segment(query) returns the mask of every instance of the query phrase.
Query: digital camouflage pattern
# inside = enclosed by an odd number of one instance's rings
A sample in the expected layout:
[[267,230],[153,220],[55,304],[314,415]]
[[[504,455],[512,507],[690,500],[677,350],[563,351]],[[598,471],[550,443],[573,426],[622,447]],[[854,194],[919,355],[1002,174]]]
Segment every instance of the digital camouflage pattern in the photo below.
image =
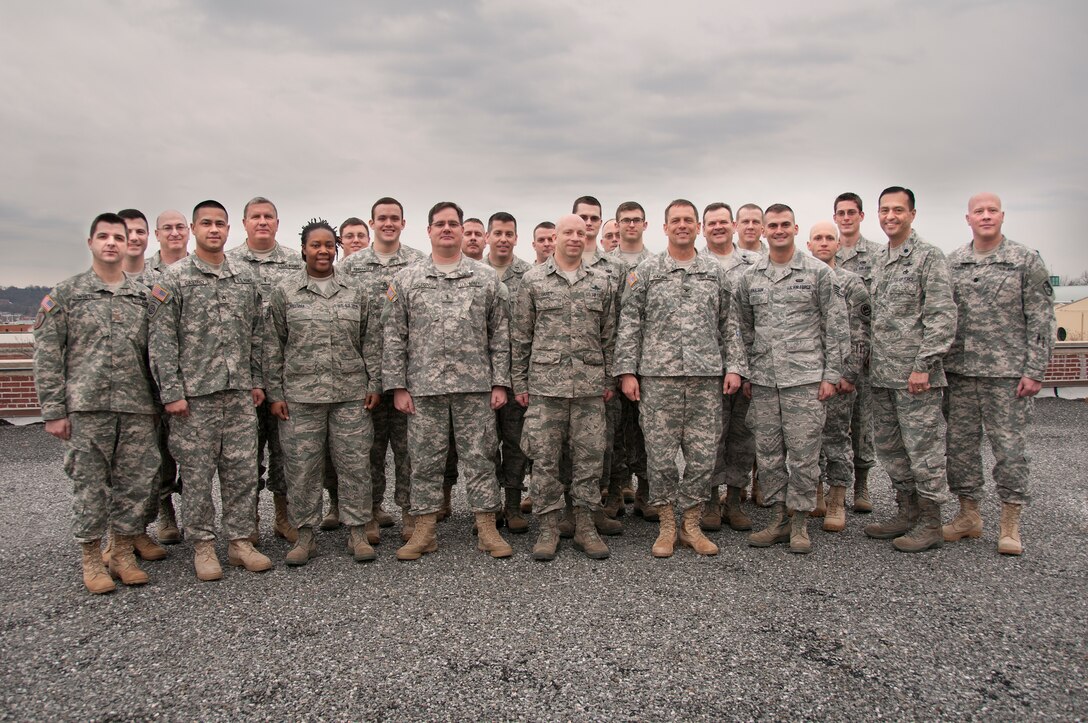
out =
[[[534,515],[539,515],[564,509],[564,479],[569,476],[572,503],[596,512],[601,506],[599,482],[602,472],[605,438],[606,413],[602,396],[569,397],[531,396],[523,430],[522,442],[526,455],[533,459],[533,472],[529,483]],[[561,463],[569,444],[570,456]]]
[[408,266],[427,259],[427,255],[417,250],[401,244],[396,253],[387,263],[383,263],[371,246],[350,256],[338,264],[338,270],[355,278],[366,290],[371,300],[383,300],[394,276]]
[[837,268],[857,274],[863,281],[868,292],[871,288],[871,284],[874,270],[882,253],[886,250],[886,244],[872,241],[860,235],[857,242],[853,247],[841,245],[835,256]]
[[[872,430],[872,396],[868,358],[858,378],[854,383],[856,388],[853,406],[850,417],[851,423],[850,438],[855,469],[871,469],[876,462]],[[885,244],[869,240],[860,235],[856,246],[849,248],[842,245],[836,255],[837,268],[855,273],[863,279],[867,292],[871,289],[873,270],[878,259],[886,248]]]
[[872,328],[871,383],[873,387],[905,389],[911,372],[929,373],[929,384],[933,387],[945,387],[943,359],[954,339],[956,328],[956,311],[946,259],[941,251],[925,241],[913,229],[908,238],[897,248],[886,247],[878,257],[871,284]]
[[877,454],[895,489],[906,492],[915,492],[939,505],[950,501],[946,476],[945,437],[945,421],[942,411],[943,389],[939,386],[913,395],[904,388],[890,388],[873,386],[873,418],[874,444]]
[[[608,487],[613,476],[619,474],[619,470],[614,470],[614,461],[617,456],[621,458],[626,457],[626,451],[623,447],[624,437],[619,433],[621,420],[621,401],[614,397],[606,405],[605,448],[600,480],[600,486],[603,490]],[[583,255],[583,265],[592,270],[605,274],[609,279],[615,294],[612,306],[618,323],[622,290],[628,269],[627,264],[619,257],[611,253],[602,253],[601,249],[595,246],[591,259]]]
[[245,242],[226,251],[226,256],[235,268],[245,267],[259,280],[261,296],[266,301],[270,298],[273,288],[282,282],[294,277],[305,268],[300,252],[293,249],[286,248],[277,242],[267,258],[259,258]]
[[752,398],[747,421],[755,436],[760,485],[767,503],[785,503],[788,509],[804,512],[814,509],[816,500],[816,488],[819,478],[819,457],[825,420],[825,405],[818,400],[819,383],[783,387],[775,387],[752,384]]

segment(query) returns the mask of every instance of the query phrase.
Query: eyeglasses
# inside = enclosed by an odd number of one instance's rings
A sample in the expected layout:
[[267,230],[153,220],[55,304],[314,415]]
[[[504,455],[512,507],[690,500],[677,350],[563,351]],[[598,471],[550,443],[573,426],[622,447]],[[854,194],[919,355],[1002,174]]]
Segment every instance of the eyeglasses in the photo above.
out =
[[584,222],[589,223],[598,223],[602,220],[600,215],[592,215],[580,214],[579,216]]
[[461,227],[463,225],[458,221],[434,221],[430,226],[434,228],[441,229],[447,228],[454,229]]
[[636,225],[644,222],[644,218],[620,218],[617,222],[621,225]]

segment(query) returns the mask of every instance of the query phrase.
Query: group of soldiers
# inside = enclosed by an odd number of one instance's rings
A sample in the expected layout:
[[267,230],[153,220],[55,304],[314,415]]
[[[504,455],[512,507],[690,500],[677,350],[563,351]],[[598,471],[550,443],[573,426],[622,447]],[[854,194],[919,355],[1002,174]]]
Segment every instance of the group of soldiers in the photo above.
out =
[[[136,561],[165,558],[163,545],[182,541],[173,498],[179,492],[198,579],[220,579],[212,478],[218,476],[228,563],[257,573],[273,566],[259,544],[258,491],[266,485],[274,497],[276,534],[292,542],[285,563],[304,566],[316,550],[316,530],[348,526],[347,547],[356,561],[375,560],[381,529],[395,524],[384,508],[389,450],[403,542],[395,557],[411,561],[438,550],[436,524],[450,514],[451,488],[462,480],[479,549],[498,559],[513,553],[498,529],[526,533],[529,511],[539,521],[533,559],[553,560],[564,536],[592,559],[609,557],[605,536],[622,533],[625,507],[659,526],[652,556],[671,557],[678,542],[700,555],[718,554],[707,531],[753,528],[741,504],[747,497],[772,511],[770,524],[747,538],[757,548],[785,542],[791,552],[810,553],[808,517],[822,517],[825,532],[843,531],[849,487],[855,513],[871,512],[868,473],[879,458],[896,491],[897,514],[863,531],[911,553],[981,534],[983,429],[998,462],[992,471],[1002,506],[998,552],[1020,555],[1019,515],[1030,497],[1025,436],[1055,337],[1050,278],[1038,254],[1003,236],[1001,201],[988,192],[970,198],[966,218],[973,238],[948,257],[914,232],[915,194],[895,185],[880,193],[877,212],[887,245],[862,237],[863,199],[849,192],[834,199],[833,220],[812,225],[804,254],[794,213],[787,204],[731,206],[675,200],[663,211],[667,250],[653,255],[642,244],[649,221],[641,204],[625,201],[610,220],[593,196],[577,198],[570,213],[533,229],[534,265],[513,255],[519,228],[509,212],[468,220],[457,203],[441,201],[428,211],[429,256],[403,245],[404,206],[388,196],[373,203],[369,223],[352,216],[337,228],[317,218],[301,229],[301,254],[279,244],[277,207],[265,197],[252,198],[242,212],[247,241],[227,252],[228,210],[215,200],[196,205],[190,223],[176,210],[160,214],[153,229],[161,250],[144,261],[151,228],[139,210],[100,214],[90,226],[91,269],[61,283],[44,298],[34,324],[36,380],[47,432],[66,442],[65,470],[73,483],[73,533],[83,550],[83,583],[94,594],[149,581]],[[940,512],[953,493],[960,511],[945,525]],[[157,543],[146,531],[157,518]]]

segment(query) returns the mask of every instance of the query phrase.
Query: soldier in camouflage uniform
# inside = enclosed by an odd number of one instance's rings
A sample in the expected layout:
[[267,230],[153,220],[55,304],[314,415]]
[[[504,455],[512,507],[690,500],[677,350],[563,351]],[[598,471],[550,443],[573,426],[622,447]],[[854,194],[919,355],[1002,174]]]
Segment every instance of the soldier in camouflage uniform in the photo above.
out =
[[914,193],[896,185],[881,193],[879,207],[880,223],[889,240],[874,269],[871,291],[872,315],[871,377],[873,390],[874,438],[875,450],[897,493],[898,514],[887,522],[865,526],[864,531],[870,537],[893,540],[894,546],[901,551],[916,552],[942,546],[940,506],[948,500],[941,392],[946,383],[942,361],[955,336],[956,312],[946,260],[942,252],[919,237],[911,227],[916,214]]
[[364,528],[372,522],[372,508],[369,453],[374,438],[369,411],[380,401],[381,332],[378,305],[367,290],[333,268],[338,242],[333,228],[324,220],[314,220],[302,229],[302,255],[306,271],[274,288],[270,306],[271,325],[266,353],[266,373],[272,412],[280,421],[281,439],[285,453],[290,509],[299,538],[285,560],[290,565],[305,565],[316,548],[314,530],[321,522],[324,467],[328,456],[337,473],[338,513],[350,530],[348,546],[357,562],[376,559]]
[[159,214],[156,223],[155,235],[160,247],[147,262],[147,267],[156,272],[161,273],[169,266],[188,255],[188,243],[190,235],[189,226],[183,214],[176,210],[168,210]]
[[[297,276],[302,267],[301,257],[296,251],[284,248],[276,239],[279,224],[277,208],[268,198],[257,196],[246,203],[243,213],[243,221],[247,236],[244,243],[229,250],[226,255],[234,267],[246,267],[258,278],[262,300],[270,299],[272,288],[282,281]],[[297,541],[297,533],[287,514],[287,487],[284,472],[284,455],[278,430],[278,421],[271,411],[269,402],[265,400],[257,409],[258,427],[257,451],[258,473],[258,493],[266,484],[273,494],[275,514],[274,531],[276,535],[291,542]],[[255,508],[255,535],[252,541],[257,544],[259,533],[259,516]],[[268,312],[262,308],[262,316]]]
[[558,521],[564,507],[564,493],[559,461],[565,448],[569,448],[572,471],[570,494],[575,506],[576,529],[573,543],[594,560],[609,557],[609,550],[598,536],[592,515],[602,507],[599,486],[604,449],[606,416],[604,404],[615,392],[611,370],[615,328],[614,291],[609,276],[583,266],[585,223],[572,213],[557,222],[557,245],[554,255],[525,274],[519,287],[511,329],[511,379],[518,406],[528,408],[521,440],[527,454],[535,460],[531,484],[536,516],[540,521],[540,535],[532,552],[535,560],[554,560],[559,538]]
[[212,494],[213,477],[218,473],[221,496],[223,534],[229,539],[228,562],[251,571],[270,570],[271,560],[254,549],[249,536],[255,532],[253,514],[257,493],[256,407],[264,401],[261,345],[264,328],[258,279],[245,265],[232,263],[222,251],[230,230],[226,209],[216,201],[204,201],[195,207],[192,220],[197,252],[170,266],[151,290],[149,344],[151,367],[166,412],[171,415],[170,449],[185,481],[186,531],[194,542],[196,575],[201,580],[218,580],[223,574],[215,552],[215,510]]
[[820,459],[821,477],[819,484],[817,509],[812,516],[818,516],[819,500],[825,478],[830,486],[823,526],[824,531],[839,532],[845,528],[845,488],[855,480],[850,434],[852,413],[855,403],[856,390],[869,356],[870,346],[871,305],[868,292],[861,277],[856,274],[837,267],[836,261],[839,248],[839,233],[833,222],[819,222],[810,229],[808,247],[814,257],[829,265],[846,302],[850,331],[850,340],[843,366],[842,377],[837,386],[836,395],[826,402],[826,415]]
[[[115,590],[111,574],[127,585],[145,584],[149,577],[137,566],[133,553],[133,539],[144,532],[143,511],[158,472],[154,398],[147,361],[147,287],[124,275],[122,268],[127,235],[125,221],[114,213],[98,215],[91,226],[88,243],[92,256],[92,269],[64,281],[43,298],[34,325],[34,353],[35,379],[46,431],[65,442],[65,470],[73,486],[73,536],[82,546],[83,581],[89,592],[99,594]],[[112,528],[113,546],[107,574],[100,552],[100,541]]]
[[[772,204],[763,215],[770,252],[735,281],[731,314],[731,334],[726,393],[736,393],[745,378],[743,393],[752,397],[747,421],[755,437],[762,489],[775,514],[769,527],[749,536],[749,544],[760,548],[787,541],[791,552],[804,554],[811,551],[805,515],[814,508],[819,477],[819,455],[825,418],[824,403],[834,396],[849,339],[849,328],[841,289],[835,284],[833,272],[824,264],[796,250],[795,239],[798,230],[792,209],[783,204]],[[793,511],[791,523],[786,510]]]
[[[756,456],[755,441],[746,420],[751,400],[744,394],[722,394],[722,426],[711,483],[710,496],[700,523],[704,531],[719,531],[722,523],[722,501],[725,505],[726,519],[731,529],[738,531],[751,530],[751,521],[742,509],[741,503]],[[721,265],[731,289],[735,287],[738,278],[760,259],[761,255],[738,248],[733,241],[734,227],[731,208],[728,204],[717,202],[708,205],[703,213],[703,234],[707,244],[705,253]],[[719,488],[724,485],[727,490],[723,501],[719,496]]]
[[984,482],[981,454],[983,428],[989,438],[996,462],[992,472],[1002,506],[998,552],[1017,556],[1023,551],[1019,531],[1020,510],[1030,501],[1026,436],[1033,417],[1033,398],[1039,392],[1055,339],[1055,319],[1049,274],[1039,254],[1003,236],[1004,213],[998,196],[984,192],[969,199],[967,218],[973,241],[949,255],[949,264],[958,317],[956,337],[943,363],[947,372],[947,457],[949,486],[959,499],[960,513],[941,530],[945,541],[979,537],[984,526],[978,509]]
[[432,246],[431,258],[397,273],[388,289],[384,325],[382,379],[385,390],[393,392],[395,408],[408,415],[408,439],[412,457],[411,482],[411,512],[416,521],[412,537],[397,553],[398,560],[413,560],[438,549],[435,534],[436,515],[442,505],[442,484],[451,424],[465,481],[468,504],[475,514],[479,549],[497,557],[511,556],[512,550],[495,529],[495,514],[501,505],[494,465],[497,443],[494,411],[505,404],[509,377],[510,346],[505,289],[492,269],[461,255],[463,211],[453,202],[439,202],[428,213],[428,232]]
[[[868,240],[861,233],[861,223],[865,217],[860,196],[851,192],[839,194],[834,203],[834,219],[840,233],[840,247],[836,255],[836,267],[854,273],[862,278],[867,293],[871,291],[872,274],[878,259],[885,248],[884,244]],[[872,397],[868,359],[866,359],[857,380],[852,412],[850,433],[853,458],[854,491],[853,508],[856,513],[868,513],[873,511],[867,482],[870,469],[877,463],[873,445],[872,418]]]
[[[521,512],[521,502],[527,459],[521,448],[521,438],[526,408],[513,402],[513,391],[507,389],[508,403],[496,411],[496,422],[500,439],[500,453],[496,461],[497,477],[505,495],[505,524],[511,533],[520,534],[528,531],[528,525]],[[484,263],[495,269],[501,282],[506,286],[508,296],[512,303],[517,295],[524,276],[533,266],[514,255],[514,248],[517,242],[517,227],[515,218],[507,212],[496,212],[488,220],[486,239],[489,250]]]
[[[401,243],[400,237],[405,225],[403,207],[395,198],[383,197],[373,203],[370,224],[373,235],[371,246],[341,262],[340,271],[350,275],[369,292],[371,300],[384,303],[386,293],[395,274],[413,264],[426,258],[424,254]],[[411,462],[409,456],[407,437],[408,422],[405,414],[394,408],[392,391],[383,393],[380,404],[372,410],[374,440],[370,456],[374,519],[383,527],[390,527],[394,522],[382,507],[387,483],[386,464],[387,451],[391,448],[394,456],[395,480],[394,502],[402,511],[402,538],[405,542],[410,538],[413,524],[409,513]],[[371,538],[370,542],[375,545],[378,539]]]
[[539,265],[549,258],[555,250],[555,224],[549,221],[543,221],[534,228],[534,232],[532,245],[535,255],[534,265]]
[[[680,542],[702,555],[717,555],[718,548],[703,535],[699,523],[709,490],[721,429],[721,399],[730,293],[724,272],[716,261],[696,252],[695,241],[699,231],[698,212],[692,202],[678,198],[666,207],[664,228],[668,241],[667,252],[647,259],[628,274],[616,347],[615,372],[621,379],[621,390],[630,400],[640,402],[641,420],[646,439],[650,502],[659,512],[659,535],[651,550],[655,557],[671,557],[676,540],[675,510],[683,513]],[[684,453],[685,469],[682,481],[676,463],[678,450]]]

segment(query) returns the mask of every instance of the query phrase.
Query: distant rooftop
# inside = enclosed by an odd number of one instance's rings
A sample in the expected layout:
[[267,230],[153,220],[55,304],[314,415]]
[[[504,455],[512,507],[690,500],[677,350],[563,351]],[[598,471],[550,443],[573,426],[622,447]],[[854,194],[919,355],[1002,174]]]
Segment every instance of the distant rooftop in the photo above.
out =
[[1058,286],[1054,287],[1054,304],[1068,304],[1079,300],[1088,297],[1088,285],[1077,285],[1075,286]]

